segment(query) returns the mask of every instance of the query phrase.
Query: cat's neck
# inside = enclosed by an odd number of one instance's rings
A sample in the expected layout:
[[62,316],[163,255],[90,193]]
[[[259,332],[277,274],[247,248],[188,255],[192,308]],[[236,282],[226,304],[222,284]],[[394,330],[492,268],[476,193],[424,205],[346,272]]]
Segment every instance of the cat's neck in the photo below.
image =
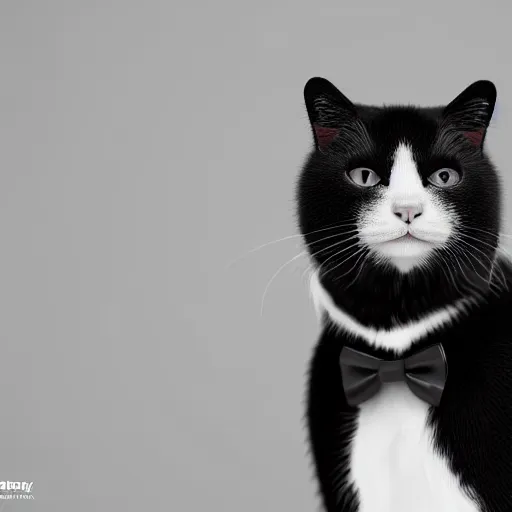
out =
[[[362,339],[370,346],[379,349],[391,350],[397,353],[403,352],[409,349],[411,345],[436,330],[448,326],[461,317],[467,315],[472,306],[478,304],[478,299],[473,296],[461,297],[445,305],[425,310],[414,318],[405,321],[393,320],[391,311],[389,324],[384,327],[371,322],[363,322],[357,319],[355,315],[347,311],[334,301],[330,294],[321,283],[318,272],[313,272],[310,283],[312,296],[317,314],[321,315],[326,314],[331,322],[346,334]],[[388,305],[382,304],[383,311]],[[368,296],[368,301],[372,300]]]

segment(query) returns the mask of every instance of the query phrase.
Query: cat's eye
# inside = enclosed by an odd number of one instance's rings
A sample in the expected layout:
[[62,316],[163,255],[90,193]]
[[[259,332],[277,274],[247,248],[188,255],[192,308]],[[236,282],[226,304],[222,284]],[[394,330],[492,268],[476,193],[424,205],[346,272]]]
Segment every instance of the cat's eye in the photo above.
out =
[[459,183],[461,178],[460,174],[456,171],[452,169],[448,168],[443,168],[438,170],[433,173],[428,177],[428,181],[434,185],[441,188],[448,188],[453,186]]
[[348,175],[353,182],[358,185],[364,187],[371,187],[378,184],[380,182],[380,178],[375,172],[367,168],[362,167],[351,170]]

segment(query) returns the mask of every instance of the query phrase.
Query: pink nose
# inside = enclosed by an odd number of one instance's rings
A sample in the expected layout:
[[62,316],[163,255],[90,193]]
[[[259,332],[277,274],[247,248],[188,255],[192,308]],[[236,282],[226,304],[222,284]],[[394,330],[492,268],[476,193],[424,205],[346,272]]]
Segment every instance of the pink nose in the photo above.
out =
[[420,204],[414,205],[406,205],[408,206],[400,205],[395,205],[393,209],[393,213],[404,222],[411,223],[413,220],[421,215],[423,210]]

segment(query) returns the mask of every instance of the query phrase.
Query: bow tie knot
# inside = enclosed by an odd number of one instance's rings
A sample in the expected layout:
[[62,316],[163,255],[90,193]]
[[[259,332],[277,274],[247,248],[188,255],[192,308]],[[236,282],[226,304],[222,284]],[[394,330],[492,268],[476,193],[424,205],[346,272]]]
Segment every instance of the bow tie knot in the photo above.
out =
[[384,360],[348,347],[343,347],[340,357],[340,363],[344,392],[349,405],[356,406],[374,396],[379,390],[382,384],[391,382],[404,381],[413,393],[421,399],[435,406],[439,405],[447,377],[447,366],[446,357],[442,346],[438,343],[402,359]]
[[381,361],[378,370],[380,380],[382,383],[402,381],[404,380],[405,368],[404,360],[400,360],[388,361]]

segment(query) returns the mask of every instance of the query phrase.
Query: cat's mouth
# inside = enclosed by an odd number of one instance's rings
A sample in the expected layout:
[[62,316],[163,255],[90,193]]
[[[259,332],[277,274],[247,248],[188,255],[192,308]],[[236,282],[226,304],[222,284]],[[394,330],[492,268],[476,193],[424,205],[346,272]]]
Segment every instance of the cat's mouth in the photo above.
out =
[[406,233],[398,236],[387,241],[396,243],[399,242],[411,242],[409,243],[419,242],[424,244],[435,245],[435,240],[430,233],[425,233],[423,237],[422,234],[414,233],[407,231]]
[[430,242],[412,234],[412,233],[409,232],[393,240],[398,242],[401,241],[419,241],[425,243],[430,243]]
[[428,249],[435,245],[431,240],[424,238],[420,236],[414,235],[409,232],[405,234],[389,240],[380,244],[380,245],[384,244],[387,245],[405,247],[411,247],[413,246],[419,248]]
[[378,241],[376,245],[387,244],[398,244],[406,242],[411,243],[417,242],[426,243],[431,243],[430,241],[409,232],[403,234],[397,234],[394,236],[387,237]]
[[375,244],[371,249],[381,256],[388,258],[395,264],[400,271],[407,272],[412,268],[423,261],[424,259],[436,245],[432,240],[424,239],[420,238],[421,234],[413,234],[408,231],[405,233],[396,233],[395,237],[388,237],[387,240],[382,240]]
[[432,230],[424,230],[416,226],[411,231],[410,226],[401,226],[399,229],[392,231],[373,233],[364,237],[364,241],[372,251],[382,256],[390,258],[396,262],[405,259],[417,259],[418,262],[437,246],[441,245],[445,240],[444,233]]

